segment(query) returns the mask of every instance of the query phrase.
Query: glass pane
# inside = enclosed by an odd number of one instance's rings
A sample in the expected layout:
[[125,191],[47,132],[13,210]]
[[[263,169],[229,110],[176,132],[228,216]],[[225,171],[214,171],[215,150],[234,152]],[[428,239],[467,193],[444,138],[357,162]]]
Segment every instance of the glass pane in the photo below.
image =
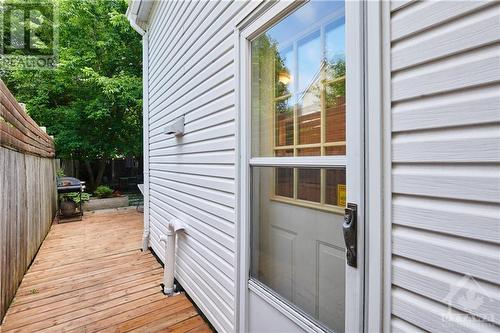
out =
[[275,195],[280,196],[291,198],[293,198],[293,185],[294,187],[293,179],[293,175],[294,171],[293,168],[275,168]]
[[344,207],[346,206],[346,172],[345,168],[339,168],[337,169],[327,169],[326,174],[325,203],[327,204]]
[[325,147],[325,155],[329,156],[336,155],[346,155],[346,146],[344,143],[343,145],[335,146],[329,146]]
[[251,44],[252,59],[251,70],[252,147],[252,156],[274,156],[274,147],[345,141],[345,106],[344,3],[340,1],[314,1],[304,5],[298,10],[258,37]]
[[320,189],[320,169],[297,169],[298,174],[297,197],[299,199],[319,203],[321,194]]
[[[293,305],[336,332],[344,332],[345,278],[345,248],[342,232],[343,215],[294,204],[270,197],[270,186],[274,168],[269,167],[252,168],[252,202],[251,225],[252,234],[251,265],[251,276],[268,286]],[[309,170],[320,174],[321,170]]]

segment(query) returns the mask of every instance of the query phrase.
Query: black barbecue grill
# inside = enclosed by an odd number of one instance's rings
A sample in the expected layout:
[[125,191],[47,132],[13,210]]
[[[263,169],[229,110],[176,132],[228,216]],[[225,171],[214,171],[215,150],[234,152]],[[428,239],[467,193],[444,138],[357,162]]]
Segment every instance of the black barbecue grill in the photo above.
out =
[[[60,177],[57,181],[57,190],[58,194],[69,193],[74,192],[79,193],[80,198],[78,207],[75,213],[71,216],[65,216],[67,215],[62,216],[61,212],[61,208],[59,208],[58,213],[59,218],[63,217],[65,218],[70,217],[68,218],[73,218],[77,217],[80,221],[83,215],[82,200],[82,194],[85,188],[85,183],[76,178],[72,177]],[[61,207],[60,201],[58,206]],[[59,194],[58,197],[59,199]]]

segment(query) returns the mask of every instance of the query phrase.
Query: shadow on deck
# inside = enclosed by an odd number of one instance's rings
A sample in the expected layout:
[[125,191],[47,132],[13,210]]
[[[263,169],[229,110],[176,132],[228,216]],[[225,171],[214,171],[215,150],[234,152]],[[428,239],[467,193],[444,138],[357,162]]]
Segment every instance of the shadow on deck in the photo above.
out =
[[53,225],[23,280],[0,328],[0,332],[133,332],[211,332],[190,301],[182,294],[168,298],[161,293],[162,268],[150,252],[143,253],[139,250],[142,233],[142,214],[131,210],[117,212],[87,213],[82,221]]

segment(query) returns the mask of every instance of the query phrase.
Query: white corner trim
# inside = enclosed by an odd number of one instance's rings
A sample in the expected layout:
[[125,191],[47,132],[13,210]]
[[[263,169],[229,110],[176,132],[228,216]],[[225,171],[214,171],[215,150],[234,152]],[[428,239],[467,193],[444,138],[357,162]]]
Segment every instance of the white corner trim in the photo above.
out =
[[149,207],[150,195],[149,196],[150,188],[149,179],[150,175],[149,160],[149,89],[149,37],[147,31],[143,36],[143,115],[143,163],[144,185],[144,191],[143,195],[144,199],[144,207],[143,211],[144,217],[144,225],[142,243],[142,247],[143,251],[147,251],[149,246],[150,232],[150,211]]
[[384,260],[383,223],[383,169],[383,101],[386,91],[382,83],[383,77],[382,38],[382,2],[366,2],[366,53],[365,57],[366,83],[366,146],[365,168],[366,172],[366,220],[370,222],[366,223],[366,249],[365,306],[365,332],[377,332],[382,331],[383,285],[383,264]]

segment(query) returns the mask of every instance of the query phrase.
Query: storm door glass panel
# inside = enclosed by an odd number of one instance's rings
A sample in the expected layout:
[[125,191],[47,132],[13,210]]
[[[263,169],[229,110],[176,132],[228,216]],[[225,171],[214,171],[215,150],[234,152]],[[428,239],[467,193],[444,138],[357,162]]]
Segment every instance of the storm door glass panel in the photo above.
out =
[[[337,164],[323,168],[311,167],[302,163],[304,157],[321,159],[328,155],[345,155],[345,67],[344,44],[344,1],[309,1],[251,42],[251,138],[252,154],[250,164],[252,181],[251,192],[251,219],[252,227],[251,276],[298,310],[327,328],[339,332],[344,331],[345,263],[345,250],[342,232],[343,212],[346,194],[346,166]],[[254,161],[266,156],[266,166],[260,166]]]

